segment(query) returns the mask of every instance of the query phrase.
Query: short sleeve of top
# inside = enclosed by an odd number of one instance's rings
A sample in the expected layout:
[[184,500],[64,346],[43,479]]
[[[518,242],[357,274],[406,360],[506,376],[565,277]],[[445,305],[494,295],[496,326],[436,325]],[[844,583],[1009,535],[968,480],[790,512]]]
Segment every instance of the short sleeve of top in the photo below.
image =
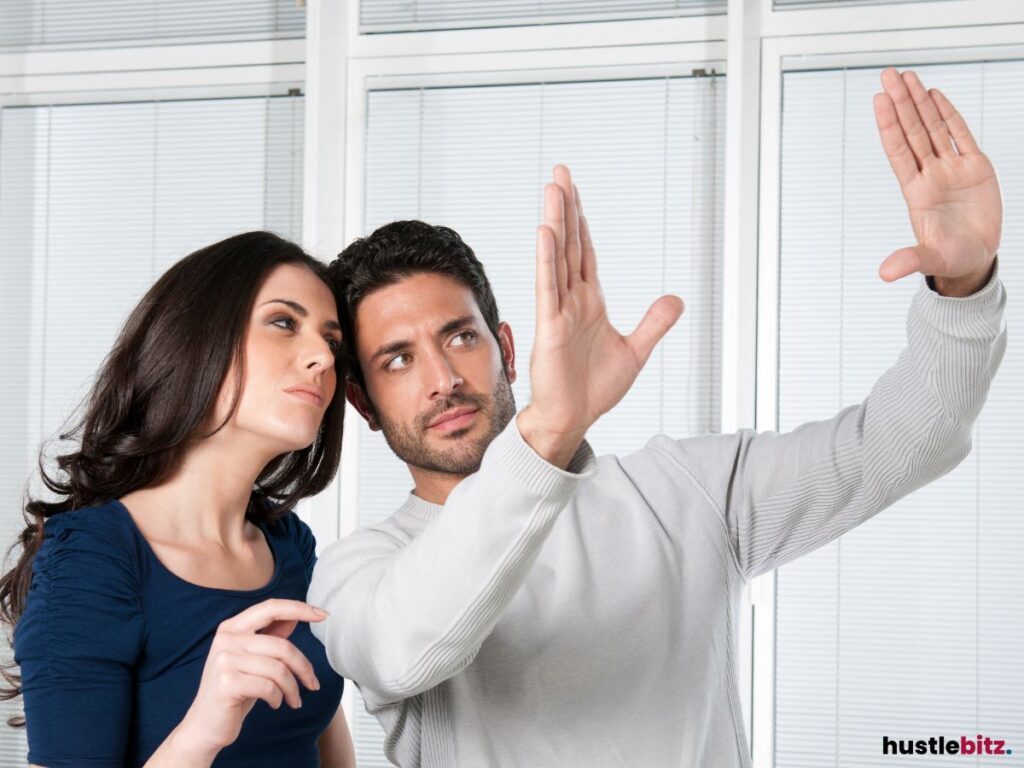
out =
[[290,514],[285,520],[285,524],[291,528],[292,534],[303,559],[307,584],[311,581],[313,571],[317,561],[316,552],[316,541],[311,529],[294,514]]
[[[227,590],[202,587],[182,580],[162,565],[120,501],[57,515],[46,522],[44,541],[33,562],[33,575],[25,611],[14,632],[15,658],[21,669],[30,763],[50,768],[142,766],[179,722],[194,699],[213,636],[222,621],[270,597],[304,600],[315,561],[315,541],[311,530],[291,511],[275,523],[260,525],[275,558],[275,576],[266,586],[253,590]],[[324,649],[303,622],[288,639],[311,661],[322,688],[314,692],[300,687],[303,707],[274,709],[258,700],[245,719],[239,738],[219,753],[215,767],[318,766],[317,740],[337,710],[344,682],[330,667]]]
[[15,631],[15,660],[20,665],[29,741],[29,762],[49,768],[65,766],[122,765],[128,740],[132,709],[133,671],[141,650],[143,628],[136,547],[121,525],[112,525],[108,515],[90,515],[91,509],[58,514],[46,522],[45,538],[33,562],[33,575],[25,611]]

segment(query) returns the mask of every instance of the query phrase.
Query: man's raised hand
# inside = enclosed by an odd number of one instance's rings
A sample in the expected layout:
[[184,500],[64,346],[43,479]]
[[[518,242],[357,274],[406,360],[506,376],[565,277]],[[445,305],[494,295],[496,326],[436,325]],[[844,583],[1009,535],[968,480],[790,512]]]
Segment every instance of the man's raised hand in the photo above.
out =
[[590,426],[622,399],[649,358],[654,347],[681,316],[684,304],[678,296],[666,295],[654,302],[632,334],[624,337],[610,324],[597,273],[596,256],[579,197],[567,167],[559,165],[554,168],[554,183],[546,186],[544,194],[544,222],[537,231],[536,314],[536,334],[531,357],[531,402],[518,416],[518,427],[528,443],[550,463],[566,467]]
[[918,245],[898,249],[883,262],[878,273],[888,282],[915,272],[935,276],[936,288],[945,295],[965,296],[978,290],[988,281],[1001,236],[1003,210],[999,186],[992,164],[980,149],[963,118],[944,95],[936,89],[926,90],[915,73],[888,68],[880,76],[885,92],[875,95],[874,108],[882,143],[906,201]]

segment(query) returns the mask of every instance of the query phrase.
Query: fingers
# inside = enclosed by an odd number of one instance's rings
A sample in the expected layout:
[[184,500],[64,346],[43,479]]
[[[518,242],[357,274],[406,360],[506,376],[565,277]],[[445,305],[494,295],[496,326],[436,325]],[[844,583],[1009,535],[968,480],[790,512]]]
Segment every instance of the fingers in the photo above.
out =
[[636,355],[641,367],[645,364],[656,345],[679,319],[684,309],[683,299],[673,295],[665,295],[654,302],[632,334],[625,339]]
[[554,167],[553,173],[555,182],[561,190],[564,203],[565,241],[565,259],[567,267],[567,284],[570,289],[573,285],[581,279],[581,255],[579,221],[579,214],[577,205],[576,194],[569,169],[565,166],[559,164]]
[[538,321],[556,316],[560,310],[558,279],[555,262],[556,258],[556,248],[554,235],[546,225],[538,226],[537,234],[536,257],[536,281],[535,290]]
[[554,265],[556,272],[556,283],[561,297],[567,289],[568,276],[565,258],[565,248],[566,236],[564,196],[560,187],[555,184],[547,184],[544,191],[544,226],[548,228],[554,237]]
[[329,615],[322,609],[297,600],[269,599],[249,608],[224,622],[219,626],[226,631],[240,633],[254,633],[279,621],[297,621],[316,622],[321,621]]
[[919,168],[899,123],[895,107],[889,94],[883,93],[875,96],[874,102],[876,119],[883,148],[901,188],[906,186],[919,174]]
[[253,635],[240,638],[240,647],[247,653],[261,656],[276,660],[285,665],[293,676],[301,681],[308,690],[319,690],[320,683],[315,674],[314,668],[306,656],[292,643],[284,639],[261,635]]
[[935,159],[930,138],[904,80],[897,72],[895,68],[889,67],[882,72],[881,79],[886,93],[893,102],[901,129],[919,167],[923,167]]
[[233,675],[230,685],[231,696],[238,698],[259,699],[265,701],[272,709],[279,709],[284,699],[284,693],[274,682],[265,677],[238,672]]
[[573,184],[574,197],[579,215],[579,230],[581,253],[581,279],[585,281],[597,281],[597,268],[596,253],[594,248],[588,223],[583,213],[581,200],[578,189]]
[[940,157],[947,157],[955,155],[949,131],[934,101],[919,79],[916,73],[906,70],[902,75],[903,80],[917,109],[919,115],[928,134],[933,151]]
[[268,680],[281,692],[284,701],[294,709],[300,708],[302,704],[297,681],[286,665],[279,660],[256,654],[237,654],[232,660],[233,666],[239,673]]
[[259,634],[273,636],[280,638],[289,638],[294,631],[298,622],[290,620],[288,621],[274,621],[266,627],[258,631]]
[[947,126],[956,144],[957,151],[961,154],[971,154],[980,153],[981,151],[972,133],[963,118],[944,94],[937,89],[931,89],[929,92],[942,118]]
[[924,265],[920,252],[915,248],[909,247],[895,251],[882,263],[879,269],[879,276],[887,282],[892,282],[915,272],[921,271]]

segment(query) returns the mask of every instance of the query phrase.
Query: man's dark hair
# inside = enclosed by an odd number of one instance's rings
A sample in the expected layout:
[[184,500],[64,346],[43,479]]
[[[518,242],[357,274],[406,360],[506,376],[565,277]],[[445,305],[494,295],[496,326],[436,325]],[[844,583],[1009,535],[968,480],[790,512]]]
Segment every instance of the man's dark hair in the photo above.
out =
[[338,309],[344,335],[349,377],[366,391],[365,379],[358,360],[355,327],[356,312],[360,302],[372,292],[417,274],[434,273],[449,277],[463,284],[472,291],[488,328],[497,342],[499,317],[495,298],[483,267],[472,250],[453,229],[416,220],[389,222],[367,237],[356,240],[343,250],[329,268],[340,303]]

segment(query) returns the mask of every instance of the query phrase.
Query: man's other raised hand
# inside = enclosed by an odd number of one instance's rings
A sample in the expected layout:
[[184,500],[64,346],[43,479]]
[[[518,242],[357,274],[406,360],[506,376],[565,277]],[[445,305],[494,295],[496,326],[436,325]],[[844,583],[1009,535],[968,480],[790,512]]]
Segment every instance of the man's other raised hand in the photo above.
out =
[[936,89],[926,90],[915,72],[887,68],[880,77],[885,92],[875,95],[874,108],[882,144],[905,198],[917,244],[896,250],[880,265],[880,277],[890,282],[916,272],[934,276],[937,290],[947,296],[968,296],[988,283],[1001,236],[1003,211],[999,184],[992,164],[980,149],[967,124],[945,95]]

